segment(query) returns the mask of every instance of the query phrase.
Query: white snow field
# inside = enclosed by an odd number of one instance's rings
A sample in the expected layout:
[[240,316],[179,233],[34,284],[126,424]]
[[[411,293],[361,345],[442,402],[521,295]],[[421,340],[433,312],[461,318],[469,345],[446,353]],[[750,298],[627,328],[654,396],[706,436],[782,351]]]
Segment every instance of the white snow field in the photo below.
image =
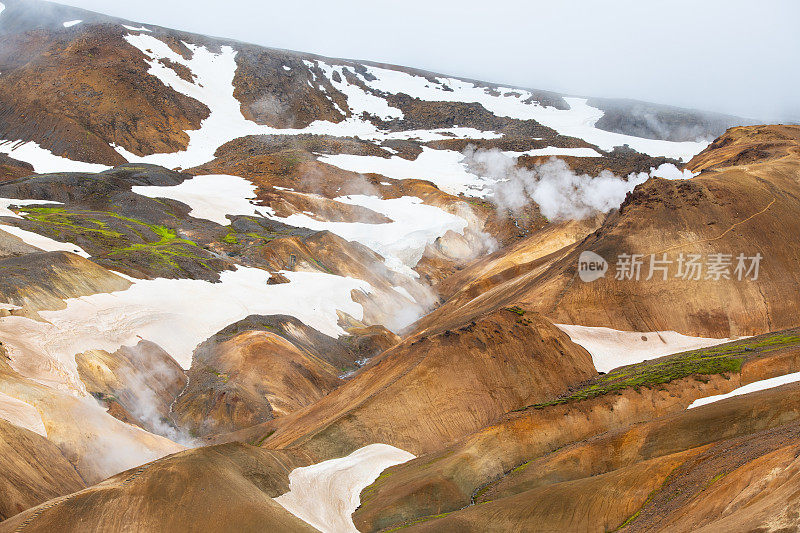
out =
[[273,218],[289,225],[308,228],[314,230],[328,230],[347,240],[359,242],[384,257],[387,267],[415,278],[419,275],[410,269],[415,267],[421,258],[426,246],[450,231],[463,234],[468,224],[465,219],[447,212],[437,207],[425,204],[417,197],[408,196],[392,199],[383,199],[375,196],[359,195],[353,195],[333,198],[339,202],[364,207],[388,217],[393,222],[380,224],[320,221],[303,213],[296,213],[284,218],[277,217]]
[[40,173],[71,172],[100,172],[111,167],[103,165],[77,161],[55,155],[35,142],[31,141],[27,142],[0,140],[0,152],[13,158],[33,165],[35,172]]
[[34,432],[44,437],[47,437],[47,433],[39,413],[36,408],[27,403],[0,392],[0,418],[14,425]]
[[733,397],[743,395],[784,385],[800,381],[800,372],[785,375],[758,381],[739,387],[728,393],[701,398],[692,402],[686,409],[690,409],[705,405]]
[[607,372],[616,368],[680,352],[722,344],[736,339],[720,339],[686,336],[673,331],[645,332],[622,331],[604,327],[592,327],[576,325],[556,324],[557,327],[569,335],[572,341],[583,347],[591,354],[595,368],[600,372]]
[[396,180],[411,179],[421,179],[430,181],[443,191],[453,195],[464,194],[480,197],[487,195],[489,185],[495,181],[490,178],[482,177],[469,172],[463,164],[464,154],[450,150],[439,150],[423,147],[421,152],[415,160],[409,160],[396,156],[385,158],[377,156],[364,156],[347,154],[321,155],[319,160],[345,170],[360,173],[376,173]]
[[199,175],[174,186],[132,186],[132,192],[153,198],[169,198],[185,203],[192,208],[190,215],[196,218],[206,219],[222,225],[231,224],[225,215],[254,215],[267,216],[271,211],[269,207],[257,206],[252,202],[256,197],[256,186],[241,177],[225,175]]
[[51,386],[84,394],[84,389],[76,370],[75,355],[94,348],[114,352],[122,346],[134,346],[142,339],[154,342],[164,349],[185,369],[191,367],[193,348],[226,326],[253,314],[287,314],[328,335],[336,337],[346,333],[338,324],[338,310],[359,319],[363,318],[363,308],[352,300],[351,291],[371,292],[371,286],[365,281],[323,273],[301,272],[281,272],[291,283],[267,285],[270,273],[257,268],[240,267],[234,271],[222,272],[218,283],[187,279],[170,279],[138,280],[127,290],[68,299],[64,309],[38,312],[45,322],[17,316],[0,317],[0,334],[11,358],[12,367],[25,376]]
[[329,460],[306,467],[296,468],[289,474],[290,490],[274,500],[293,514],[324,533],[358,533],[351,518],[360,503],[360,492],[368,486],[388,467],[403,463],[416,457],[410,453],[386,444],[371,444],[355,451],[345,457]]
[[82,19],[75,19],[77,20],[72,20],[63,22],[63,24],[62,24],[64,28],[69,28],[77,25],[84,21],[80,20]]

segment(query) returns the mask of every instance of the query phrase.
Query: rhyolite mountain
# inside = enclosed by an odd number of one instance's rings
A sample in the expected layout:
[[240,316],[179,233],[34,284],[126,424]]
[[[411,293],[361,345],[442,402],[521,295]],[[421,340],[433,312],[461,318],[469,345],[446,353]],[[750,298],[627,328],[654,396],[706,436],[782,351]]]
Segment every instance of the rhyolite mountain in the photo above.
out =
[[[800,373],[800,128],[632,101],[580,97],[469,80],[398,66],[322,57],[178,31],[37,0],[1,0],[0,13],[0,531],[592,531],[792,531],[799,519]],[[721,274],[648,276],[648,258],[664,255],[728,260]],[[605,276],[588,283],[579,276],[579,259],[589,251],[610,261]],[[641,278],[616,276],[614,259],[626,255],[643,257]],[[760,258],[759,271],[735,272],[737,254]]]

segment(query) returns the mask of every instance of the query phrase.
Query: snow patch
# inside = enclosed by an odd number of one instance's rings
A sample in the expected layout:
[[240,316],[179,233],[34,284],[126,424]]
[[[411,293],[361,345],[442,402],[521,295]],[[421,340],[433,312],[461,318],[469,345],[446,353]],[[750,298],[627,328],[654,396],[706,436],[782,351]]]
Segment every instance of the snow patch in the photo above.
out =
[[442,128],[427,130],[408,130],[393,132],[387,132],[383,133],[383,137],[388,140],[415,140],[421,142],[429,142],[441,140],[456,139],[498,139],[503,137],[502,134],[492,131],[484,131],[469,127],[454,127],[450,128]]
[[[347,98],[348,105],[352,114],[359,117],[364,113],[375,116],[383,120],[402,119],[404,115],[400,109],[390,106],[386,99],[367,92],[359,86],[351,84],[346,80],[345,71],[354,76],[353,71],[342,66],[335,66],[319,61],[316,63],[333,86]],[[338,76],[339,81],[335,81]]]
[[[139,157],[129,153],[125,156],[132,162],[143,162],[161,165],[170,168],[196,166],[211,160],[217,148],[228,141],[245,135],[275,132],[272,128],[262,127],[244,118],[241,113],[240,104],[233,96],[233,81],[237,66],[235,60],[237,52],[229,46],[222,46],[219,54],[214,54],[205,47],[182,43],[191,51],[191,58],[187,60],[160,40],[152,36],[140,33],[125,35],[125,40],[144,54],[149,67],[148,73],[154,76],[167,86],[178,92],[205,104],[211,113],[202,123],[200,129],[187,131],[190,141],[185,151]],[[187,67],[195,77],[193,81],[187,81],[179,77],[175,71],[160,63],[159,59],[166,59]]]
[[338,324],[338,310],[361,320],[364,309],[352,300],[351,290],[370,292],[373,288],[365,281],[323,273],[301,272],[282,272],[291,283],[268,285],[269,272],[256,268],[240,267],[234,271],[221,272],[219,283],[188,279],[168,279],[138,280],[127,290],[110,293],[102,293],[65,300],[65,309],[39,312],[44,322],[16,316],[0,317],[0,334],[12,358],[12,366],[28,377],[57,388],[83,391],[76,369],[74,355],[94,348],[114,352],[122,346],[133,346],[143,339],[156,343],[173,356],[183,368],[190,368],[194,347],[226,326],[253,314],[287,314],[329,336],[339,336],[346,333]]
[[518,157],[523,155],[530,156],[561,156],[584,157],[602,157],[602,154],[591,148],[581,147],[583,148],[555,147],[543,147],[545,148],[533,149],[521,152],[505,151],[504,154],[510,157]]
[[470,196],[483,197],[486,193],[486,187],[495,180],[478,176],[469,172],[464,164],[464,154],[450,150],[435,150],[424,146],[416,159],[409,160],[396,156],[389,158],[343,154],[319,156],[319,160],[345,170],[360,173],[376,173],[396,180],[417,179],[430,181],[443,191],[455,195],[464,194]]
[[187,180],[178,185],[172,186],[132,186],[132,192],[153,198],[169,198],[185,203],[192,208],[190,215],[196,218],[206,219],[224,226],[230,224],[227,215],[263,215],[272,212],[269,207],[258,207],[253,201],[256,197],[256,191],[257,187],[245,179],[240,177],[227,175],[201,175]]
[[397,286],[393,286],[392,288],[397,292],[406,298],[413,302],[415,302],[416,301],[412,295],[403,287]]
[[616,368],[680,352],[722,344],[735,339],[720,339],[685,336],[674,331],[642,332],[623,331],[602,327],[592,327],[576,325],[556,324],[557,327],[569,335],[572,341],[582,346],[591,354],[595,368],[600,372],[607,372]]
[[47,432],[39,412],[32,405],[0,392],[0,418],[14,425],[31,431],[37,433],[43,437],[47,437]]
[[69,28],[81,23],[83,21],[80,19],[75,19],[77,20],[72,20],[64,22],[63,23],[63,27],[65,28]]
[[150,32],[153,31],[143,26],[137,27],[122,24],[123,27],[130,31],[145,32]]
[[698,399],[692,402],[686,409],[690,409],[705,405],[729,398],[781,386],[787,384],[794,383],[800,381],[800,372],[799,372],[773,378],[758,381],[739,387],[728,393],[724,394],[716,395]]
[[359,533],[352,520],[352,515],[360,504],[360,492],[376,480],[382,471],[391,466],[403,463],[415,458],[413,454],[386,444],[371,444],[355,451],[345,457],[326,461],[306,467],[296,468],[289,474],[290,490],[274,500],[293,514],[324,533]]
[[295,213],[285,218],[271,217],[289,225],[317,230],[328,230],[347,240],[359,242],[384,257],[389,268],[416,278],[417,274],[411,270],[420,261],[426,246],[449,231],[453,231],[462,234],[468,225],[466,220],[436,207],[424,204],[420,198],[409,196],[392,199],[384,199],[374,196],[353,195],[334,198],[338,202],[364,207],[388,217],[393,222],[380,224],[320,221],[305,214]]
[[91,258],[90,254],[80,247],[72,243],[64,243],[39,234],[24,230],[15,226],[0,224],[0,231],[13,235],[21,239],[27,244],[48,252],[57,251],[63,251],[70,252],[85,258]]
[[25,142],[4,140],[0,139],[0,152],[10,156],[15,159],[23,161],[33,165],[35,172],[40,173],[73,172],[101,172],[112,167],[103,165],[76,161],[55,155],[33,141]]

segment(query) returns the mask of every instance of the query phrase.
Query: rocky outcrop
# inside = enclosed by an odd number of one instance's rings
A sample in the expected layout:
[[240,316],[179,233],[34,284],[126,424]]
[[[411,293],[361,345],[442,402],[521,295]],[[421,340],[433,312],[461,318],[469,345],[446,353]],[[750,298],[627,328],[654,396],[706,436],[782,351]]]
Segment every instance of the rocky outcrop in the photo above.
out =
[[0,154],[0,182],[12,180],[30,175],[34,173],[34,169],[32,165],[28,163],[14,159],[4,154]]
[[4,275],[0,278],[0,300],[20,307],[14,314],[21,316],[37,317],[37,311],[63,309],[66,305],[63,300],[104,292],[113,292],[127,289],[131,285],[129,281],[103,268],[88,260],[69,252],[36,252],[18,256],[0,258],[0,266]]

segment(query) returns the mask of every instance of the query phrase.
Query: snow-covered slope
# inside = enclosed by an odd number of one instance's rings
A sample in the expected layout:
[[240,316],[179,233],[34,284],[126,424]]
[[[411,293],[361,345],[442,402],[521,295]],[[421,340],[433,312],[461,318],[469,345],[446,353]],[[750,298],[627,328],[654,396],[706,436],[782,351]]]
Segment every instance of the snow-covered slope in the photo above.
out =
[[355,451],[345,457],[333,459],[309,466],[295,469],[289,475],[290,491],[274,499],[292,513],[324,533],[354,533],[358,531],[354,526],[351,515],[358,508],[361,491],[373,482],[386,468],[414,459],[414,455],[392,446],[384,444],[371,444]]
[[[588,99],[483,83],[405,69],[285,53],[238,43],[216,41],[199,36],[119,22],[118,46],[137,50],[145,61],[144,72],[168,89],[204,105],[210,111],[198,128],[183,129],[188,139],[185,149],[136,156],[124,140],[97,133],[114,150],[129,161],[188,168],[213,160],[215,151],[226,142],[248,135],[297,135],[310,134],[360,138],[379,144],[387,141],[412,139],[418,143],[467,139],[474,141],[510,140],[509,124],[534,124],[548,132],[549,139],[528,135],[527,140],[538,139],[543,146],[510,151],[524,155],[601,156],[596,150],[608,151],[623,144],[645,155],[686,161],[707,145],[707,140],[720,132],[697,129],[705,139],[678,142],[633,136],[596,127],[605,111],[590,104]],[[346,159],[335,154],[326,161],[350,170],[385,172],[390,174],[448,181],[464,173],[459,150],[437,145],[433,154],[427,148],[421,156],[403,162],[393,161],[389,167],[374,160]],[[14,157],[33,164],[38,172],[99,169],[76,162],[70,166],[40,146],[42,141],[21,136],[16,128],[17,140],[27,143],[14,148]],[[305,127],[271,126],[262,108],[286,116],[282,122],[292,124],[293,107],[313,104],[294,101],[306,95],[326,108],[307,118]],[[443,127],[419,112],[427,106],[447,107],[456,113],[445,120],[453,123]],[[74,19],[58,23],[65,28],[94,28],[92,20]],[[462,176],[450,189],[453,193],[470,191]],[[474,118],[475,106],[491,120]],[[271,86],[270,92],[258,95],[259,84]],[[11,143],[0,146],[0,151],[11,153]],[[702,125],[702,113],[695,113],[694,120]],[[253,54],[268,61],[253,63]],[[579,139],[584,146],[569,146]]]
[[591,327],[576,325],[557,324],[557,326],[569,335],[572,341],[584,347],[592,356],[595,367],[599,372],[606,372],[622,366],[629,365],[675,353],[722,344],[732,340],[685,336],[673,331],[646,332],[622,331],[601,327]]
[[739,387],[728,393],[701,398],[694,401],[686,408],[688,409],[696,408],[698,407],[738,396],[782,386],[800,381],[800,372],[798,372],[772,378],[761,380]]

